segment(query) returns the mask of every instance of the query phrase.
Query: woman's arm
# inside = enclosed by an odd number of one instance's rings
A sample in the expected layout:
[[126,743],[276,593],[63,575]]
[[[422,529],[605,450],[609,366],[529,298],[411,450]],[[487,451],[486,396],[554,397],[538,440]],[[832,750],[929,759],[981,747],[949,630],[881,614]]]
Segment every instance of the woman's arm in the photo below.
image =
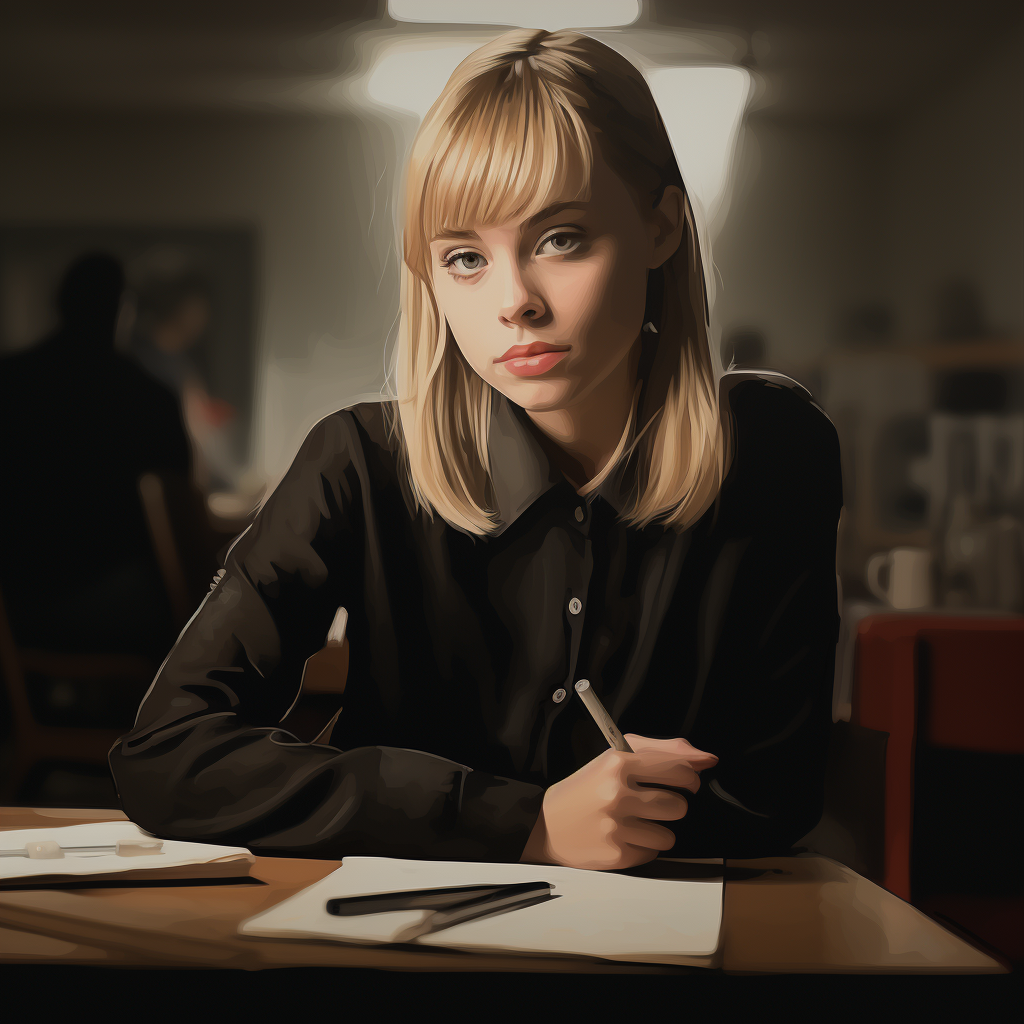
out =
[[278,725],[295,698],[305,660],[321,647],[338,605],[356,609],[362,600],[367,531],[373,529],[374,504],[362,430],[349,411],[326,417],[307,437],[286,477],[225,559],[225,575],[202,604],[167,657],[141,707],[135,726],[110,752],[109,761],[125,813],[143,828],[166,837],[247,845],[257,852],[330,858],[359,854],[478,860],[517,860],[538,813],[543,790],[538,787],[477,772],[463,765],[419,751],[376,745],[347,750],[303,743]]
[[[701,693],[680,733],[696,746],[719,756],[718,765],[702,774],[702,783],[685,818],[676,823],[675,856],[758,856],[788,849],[818,822],[822,809],[824,771],[830,733],[835,650],[839,624],[836,564],[836,539],[842,500],[839,442],[833,425],[819,409],[796,391],[754,381],[743,383],[732,399],[738,427],[742,507],[747,508],[750,530],[722,553],[735,563],[731,584],[723,599],[719,631]],[[713,594],[705,604],[705,636],[714,629]]]

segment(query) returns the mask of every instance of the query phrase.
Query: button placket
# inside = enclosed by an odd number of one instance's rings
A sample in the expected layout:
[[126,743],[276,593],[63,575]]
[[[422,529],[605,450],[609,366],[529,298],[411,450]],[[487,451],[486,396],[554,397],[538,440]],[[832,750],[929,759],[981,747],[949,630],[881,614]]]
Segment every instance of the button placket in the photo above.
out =
[[[563,532],[568,525],[576,535],[576,539],[567,536],[566,590],[562,606],[565,619],[569,626],[567,638],[569,646],[565,683],[552,691],[542,706],[542,725],[532,760],[533,770],[545,775],[548,764],[548,743],[554,723],[576,705],[569,699],[572,684],[576,676],[584,617],[584,603],[593,570],[593,560],[589,529],[589,518],[583,504],[577,503],[570,507],[567,520],[562,519],[560,524]],[[582,556],[577,563],[571,552],[578,550],[582,540]],[[582,521],[574,513],[578,507],[583,513]]]
[[[571,693],[571,686],[575,678],[585,617],[584,612],[584,603],[579,594],[585,597],[593,569],[593,560],[591,542],[588,536],[584,541],[583,557],[580,565],[579,586],[571,588],[577,592],[570,591],[571,595],[564,606],[566,618],[570,626],[570,653],[568,669],[568,676],[565,686],[566,693]],[[567,706],[564,699],[555,702],[563,706]]]

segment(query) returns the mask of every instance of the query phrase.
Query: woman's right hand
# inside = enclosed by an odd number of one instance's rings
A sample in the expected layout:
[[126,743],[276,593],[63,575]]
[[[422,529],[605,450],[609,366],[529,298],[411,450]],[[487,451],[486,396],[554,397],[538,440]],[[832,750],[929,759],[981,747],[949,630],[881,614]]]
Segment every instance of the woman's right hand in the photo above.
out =
[[683,794],[643,784],[653,784],[696,792],[700,784],[698,772],[717,763],[717,756],[700,751],[681,738],[663,741],[628,733],[626,737],[634,753],[606,750],[581,769],[545,790],[540,814],[521,857],[521,862],[542,863],[598,870],[618,870],[648,862],[675,845],[675,833],[656,822],[678,820],[687,813],[687,802]]

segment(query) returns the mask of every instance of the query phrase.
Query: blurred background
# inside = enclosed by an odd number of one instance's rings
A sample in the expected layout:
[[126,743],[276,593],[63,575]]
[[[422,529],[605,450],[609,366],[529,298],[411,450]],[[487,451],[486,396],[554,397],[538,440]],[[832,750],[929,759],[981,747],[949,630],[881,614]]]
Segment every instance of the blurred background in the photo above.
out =
[[[895,725],[892,692],[939,693],[920,666],[943,663],[920,630],[934,625],[992,655],[1011,636],[979,681],[960,677],[953,698],[1003,721],[1020,721],[1019,631],[1024,593],[1024,26],[1016,2],[829,5],[780,0],[615,0],[471,3],[454,0],[300,0],[139,5],[122,0],[42,0],[30,5],[4,4],[0,54],[0,347],[5,429],[3,599],[6,801],[55,806],[117,806],[101,753],[128,727],[159,662],[204,595],[223,554],[318,418],[344,405],[380,397],[397,324],[399,292],[396,204],[405,154],[421,119],[460,60],[508,27],[581,28],[627,55],[650,81],[711,245],[715,338],[727,366],[778,370],[803,383],[834,422],[842,440],[845,505],[838,546],[844,610],[833,707],[838,739],[833,769],[852,758],[872,784],[844,797],[857,822],[827,816],[814,841],[893,889]],[[96,503],[125,543],[110,540],[103,573],[71,563],[46,536],[81,537],[84,509]],[[1021,751],[982,722],[977,731],[999,778],[1019,780]],[[910,645],[905,669],[875,668],[861,648],[886,627],[879,651]],[[82,281],[113,296],[102,309],[74,304]],[[922,703],[906,725],[910,750],[925,749]],[[919,783],[925,768],[906,761]]]

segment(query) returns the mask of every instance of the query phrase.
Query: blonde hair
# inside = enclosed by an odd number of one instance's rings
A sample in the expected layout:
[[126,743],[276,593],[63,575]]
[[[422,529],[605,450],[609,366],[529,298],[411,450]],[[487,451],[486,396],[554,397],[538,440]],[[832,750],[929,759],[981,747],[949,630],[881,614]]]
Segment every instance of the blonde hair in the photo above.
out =
[[487,443],[493,389],[466,362],[433,295],[429,240],[450,228],[527,218],[562,197],[589,198],[594,136],[606,161],[626,183],[656,206],[668,184],[684,191],[685,234],[677,251],[648,277],[648,305],[643,322],[653,321],[658,333],[645,336],[637,393],[627,430],[601,480],[614,468],[631,494],[619,519],[636,527],[659,521],[680,530],[692,525],[717,497],[731,457],[730,425],[720,417],[716,376],[708,341],[709,308],[694,215],[662,120],[645,80],[633,65],[611,48],[578,32],[523,29],[506,33],[472,53],[458,66],[418,130],[406,168],[400,322],[395,367],[398,400],[389,413],[416,504],[470,534],[485,535],[497,528]]

